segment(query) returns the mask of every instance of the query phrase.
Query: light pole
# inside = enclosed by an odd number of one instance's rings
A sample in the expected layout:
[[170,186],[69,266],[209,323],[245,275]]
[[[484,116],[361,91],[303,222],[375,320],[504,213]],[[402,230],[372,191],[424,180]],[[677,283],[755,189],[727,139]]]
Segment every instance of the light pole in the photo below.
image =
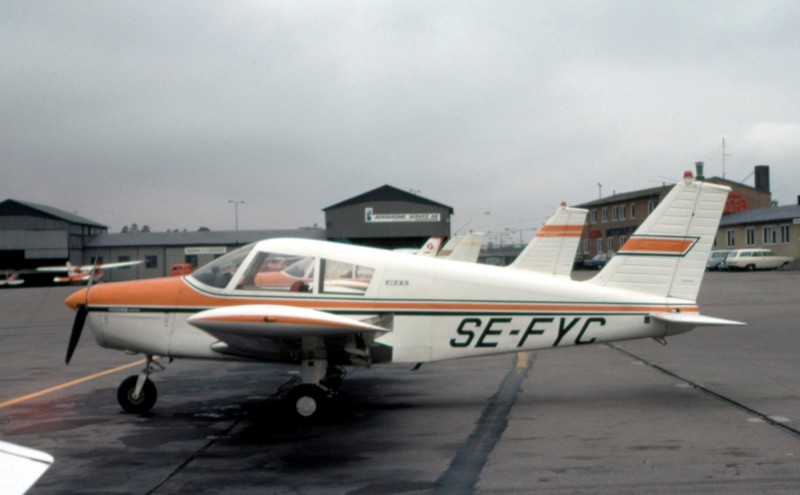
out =
[[244,201],[229,200],[228,203],[230,204],[234,204],[235,212],[235,229],[238,234],[238,205],[240,204],[244,204]]

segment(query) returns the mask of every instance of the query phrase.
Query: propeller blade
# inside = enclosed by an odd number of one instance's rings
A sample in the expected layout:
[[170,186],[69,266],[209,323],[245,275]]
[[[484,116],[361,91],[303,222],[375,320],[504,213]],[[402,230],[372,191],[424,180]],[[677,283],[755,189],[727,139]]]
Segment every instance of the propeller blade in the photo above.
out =
[[77,309],[75,318],[67,349],[66,360],[66,364],[69,364],[76,347],[80,338],[88,312],[85,305],[80,305]]

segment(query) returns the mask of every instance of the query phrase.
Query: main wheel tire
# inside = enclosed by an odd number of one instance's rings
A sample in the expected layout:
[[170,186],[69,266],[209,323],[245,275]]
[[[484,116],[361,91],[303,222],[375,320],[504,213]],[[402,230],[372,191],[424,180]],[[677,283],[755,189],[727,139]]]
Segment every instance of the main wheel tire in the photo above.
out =
[[327,395],[323,389],[316,385],[310,384],[302,384],[295,387],[290,391],[286,400],[289,412],[293,417],[302,421],[308,421],[317,419],[324,415],[326,408],[328,399]]
[[751,264],[750,264],[745,267],[746,271],[754,271],[755,269],[755,265]]
[[140,414],[148,412],[156,402],[157,396],[157,388],[151,380],[146,379],[139,398],[134,400],[133,395],[136,385],[138,379],[137,375],[132,375],[122,381],[118,389],[117,394],[118,401],[121,406],[127,413]]

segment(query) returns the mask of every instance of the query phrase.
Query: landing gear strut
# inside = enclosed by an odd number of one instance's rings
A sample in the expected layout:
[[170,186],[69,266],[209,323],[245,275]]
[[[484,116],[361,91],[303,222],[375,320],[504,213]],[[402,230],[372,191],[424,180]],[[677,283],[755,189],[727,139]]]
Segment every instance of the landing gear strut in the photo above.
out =
[[343,374],[338,368],[328,368],[327,353],[322,339],[314,338],[303,338],[301,366],[299,376],[299,383],[291,388],[286,396],[285,401],[289,414],[296,419],[303,421],[309,421],[318,419],[323,416],[329,407],[330,400],[341,381]]
[[153,359],[153,355],[148,355],[146,361],[145,367],[139,375],[132,375],[122,381],[118,389],[117,394],[118,401],[121,406],[127,413],[140,414],[148,412],[156,402],[157,396],[157,390],[155,385],[149,378],[150,374],[165,369],[162,365]]

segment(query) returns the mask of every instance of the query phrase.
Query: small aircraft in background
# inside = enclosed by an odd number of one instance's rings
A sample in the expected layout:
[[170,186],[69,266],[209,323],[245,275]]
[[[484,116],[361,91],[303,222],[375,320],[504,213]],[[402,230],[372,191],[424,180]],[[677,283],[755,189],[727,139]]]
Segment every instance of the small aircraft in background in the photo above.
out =
[[142,260],[130,261],[90,265],[72,265],[69,261],[63,266],[51,266],[39,267],[35,270],[42,272],[65,273],[65,276],[57,276],[52,280],[56,283],[69,284],[80,284],[87,283],[91,280],[92,283],[100,281],[104,274],[104,270],[134,266],[142,263]]
[[27,492],[34,484],[54,462],[53,457],[47,453],[0,440],[0,492],[4,495],[21,495]]
[[564,202],[538,231],[527,246],[509,266],[513,269],[526,270],[569,278],[571,273],[577,249],[578,249],[588,210],[566,206]]
[[[538,272],[527,254],[506,268],[334,243],[299,239],[271,239],[245,246],[203,266],[189,276],[103,284],[78,290],[64,302],[77,312],[65,356],[69,364],[87,320],[99,346],[146,355],[145,369],[121,382],[116,395],[123,410],[138,414],[152,409],[158,395],[149,374],[162,368],[157,357],[280,363],[296,366],[299,373],[285,386],[287,410],[300,419],[320,416],[343,379],[343,366],[370,366],[381,363],[420,363],[645,338],[664,342],[666,338],[698,327],[743,324],[738,322],[701,315],[696,300],[729,188],[695,180],[688,171],[596,277],[582,282],[565,278],[560,260],[567,252],[552,255],[552,265]],[[255,281],[264,267],[289,262],[313,266],[303,292],[259,286]],[[560,239],[575,243],[578,219],[551,223],[570,228],[544,228],[530,253]]]
[[14,287],[22,285],[25,283],[25,279],[20,278],[20,273],[13,271],[8,272],[0,273],[0,288],[5,286],[10,287]]

